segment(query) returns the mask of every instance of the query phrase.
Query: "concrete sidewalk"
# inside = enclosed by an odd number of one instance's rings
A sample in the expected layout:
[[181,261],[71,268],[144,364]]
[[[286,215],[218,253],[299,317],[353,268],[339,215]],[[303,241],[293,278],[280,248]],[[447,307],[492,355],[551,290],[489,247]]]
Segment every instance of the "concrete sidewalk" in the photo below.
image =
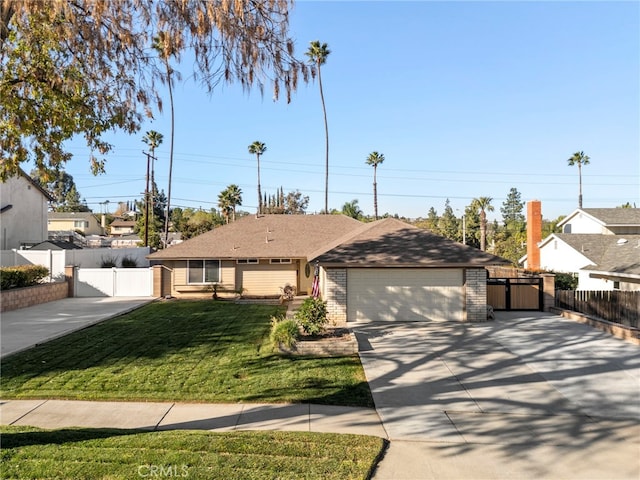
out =
[[111,402],[55,400],[0,400],[0,425],[34,426],[47,429],[78,427],[91,428],[112,428],[158,430],[190,429],[220,431],[249,430],[302,431],[328,433],[346,433],[378,436],[386,438],[386,433],[375,409],[309,404],[206,404],[149,402]]
[[153,297],[87,297],[85,298],[69,298],[2,313],[0,317],[0,337],[1,349],[0,358],[38,345],[108,319],[121,315],[153,301]]

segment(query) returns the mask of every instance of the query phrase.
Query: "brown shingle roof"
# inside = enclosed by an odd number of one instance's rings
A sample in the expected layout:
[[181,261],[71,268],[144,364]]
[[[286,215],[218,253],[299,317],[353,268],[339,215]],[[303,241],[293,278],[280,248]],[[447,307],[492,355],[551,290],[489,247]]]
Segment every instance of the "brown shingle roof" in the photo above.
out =
[[511,264],[507,260],[434,234],[422,229],[392,218],[388,218],[367,224],[346,240],[327,252],[319,255],[315,259],[325,266],[408,266],[449,267],[503,265]]
[[324,251],[335,244],[335,240],[360,227],[363,223],[343,215],[262,215],[258,217],[252,215],[244,217],[232,223],[222,226],[181,243],[147,256],[152,260],[170,259],[186,259],[209,258],[226,259],[249,258],[306,258],[313,252]]

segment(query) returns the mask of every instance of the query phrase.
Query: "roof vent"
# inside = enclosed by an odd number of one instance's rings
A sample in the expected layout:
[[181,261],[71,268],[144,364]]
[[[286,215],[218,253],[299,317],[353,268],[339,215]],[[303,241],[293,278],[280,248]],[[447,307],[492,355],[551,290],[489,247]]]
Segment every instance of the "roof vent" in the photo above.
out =
[[617,245],[622,245],[628,243],[628,240],[624,238],[620,238],[622,239],[617,240]]

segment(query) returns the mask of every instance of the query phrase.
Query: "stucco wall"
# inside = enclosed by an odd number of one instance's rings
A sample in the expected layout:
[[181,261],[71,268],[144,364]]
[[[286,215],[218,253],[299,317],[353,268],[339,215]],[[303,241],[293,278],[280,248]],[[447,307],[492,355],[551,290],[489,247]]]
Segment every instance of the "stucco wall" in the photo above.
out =
[[19,248],[22,243],[38,243],[47,239],[47,218],[48,202],[41,192],[26,179],[22,175],[10,178],[0,186],[0,208],[4,208],[11,204],[13,206],[0,215],[0,248],[4,250]]

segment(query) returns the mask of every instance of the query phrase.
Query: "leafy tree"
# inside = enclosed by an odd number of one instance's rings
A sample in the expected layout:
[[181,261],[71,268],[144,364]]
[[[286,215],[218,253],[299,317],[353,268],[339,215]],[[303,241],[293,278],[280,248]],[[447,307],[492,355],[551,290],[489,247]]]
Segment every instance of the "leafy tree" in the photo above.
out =
[[[306,83],[314,69],[294,57],[294,43],[288,32],[290,1],[236,0],[232,2],[149,0],[132,0],[93,2],[6,0],[0,3],[0,180],[16,174],[21,163],[31,159],[41,171],[61,165],[72,157],[63,143],[76,135],[83,135],[89,149],[103,157],[113,148],[103,137],[109,130],[138,131],[143,118],[152,116],[154,108],[162,109],[157,87],[167,70],[161,66],[171,53],[179,63],[181,54],[189,47],[195,56],[193,76],[201,81],[210,94],[220,82],[239,82],[246,91],[255,86],[263,93],[265,81],[272,81],[274,98],[278,98],[283,87],[289,102],[301,76]],[[164,56],[149,55],[149,49],[162,31]],[[93,173],[104,171],[105,160],[92,155],[90,160]]]
[[424,226],[421,225],[422,227],[427,229],[434,233],[438,233],[438,224],[439,218],[436,210],[432,207],[428,210],[427,218],[424,222]]
[[489,212],[494,211],[494,207],[491,205],[492,197],[479,197],[472,200],[471,206],[475,211],[479,212],[480,220],[480,248],[482,251],[486,251],[487,227],[487,219],[486,212],[489,211]]
[[172,210],[171,221],[175,230],[180,232],[184,240],[194,237],[211,230],[216,226],[224,224],[225,221],[219,213],[214,209],[207,211],[189,208],[186,209],[176,208]]
[[465,216],[466,238],[466,245],[471,246],[476,248],[480,248],[480,217],[477,211],[470,205],[465,208]]
[[579,200],[578,205],[581,209],[583,204],[582,199],[582,190],[581,169],[583,165],[589,165],[590,156],[585,155],[583,151],[580,151],[573,154],[573,156],[568,159],[568,165],[571,166],[577,165],[579,174]]
[[[142,213],[137,220],[135,229],[134,230],[136,234],[146,236],[148,246],[157,249],[162,247],[162,235],[164,223],[164,217],[166,202],[166,197],[163,191],[158,191],[157,185],[153,182],[151,190],[151,196],[156,199],[152,204],[143,200],[136,203],[137,210]],[[147,216],[147,208],[149,208],[149,213]],[[143,235],[145,231],[147,235]]]
[[358,200],[356,198],[350,202],[347,202],[343,205],[341,213],[352,218],[359,220],[363,217],[363,213],[358,204]]
[[520,225],[524,224],[526,220],[523,211],[525,202],[521,201],[521,195],[516,188],[511,188],[509,193],[500,210],[502,215],[504,225],[507,226]]
[[257,177],[258,209],[258,213],[263,213],[262,204],[261,184],[260,179],[260,156],[266,152],[267,148],[265,144],[258,141],[254,141],[248,148],[249,154],[256,154],[257,164]]
[[374,196],[374,219],[377,220],[378,218],[377,187],[377,178],[376,180],[377,167],[384,162],[385,158],[384,155],[374,151],[367,157],[366,162],[367,165],[373,166],[374,170],[373,190]]
[[326,154],[325,163],[325,201],[324,212],[329,213],[328,204],[328,191],[329,169],[329,136],[326,109],[323,90],[321,74],[321,66],[325,64],[328,56],[331,52],[329,49],[327,44],[316,40],[311,42],[306,54],[310,62],[315,65],[318,77],[321,100],[323,112],[325,131],[325,150]]
[[40,172],[36,169],[32,170],[30,175],[39,185],[50,193],[55,199],[52,206],[54,212],[87,212],[91,211],[79,194],[76,185],[72,176],[60,168],[50,171]]
[[289,192],[284,199],[284,214],[304,214],[308,208],[309,198],[308,196],[303,196],[299,190]]
[[458,241],[458,220],[456,218],[448,198],[445,203],[445,208],[443,214],[438,221],[438,233],[443,236],[450,239]]

